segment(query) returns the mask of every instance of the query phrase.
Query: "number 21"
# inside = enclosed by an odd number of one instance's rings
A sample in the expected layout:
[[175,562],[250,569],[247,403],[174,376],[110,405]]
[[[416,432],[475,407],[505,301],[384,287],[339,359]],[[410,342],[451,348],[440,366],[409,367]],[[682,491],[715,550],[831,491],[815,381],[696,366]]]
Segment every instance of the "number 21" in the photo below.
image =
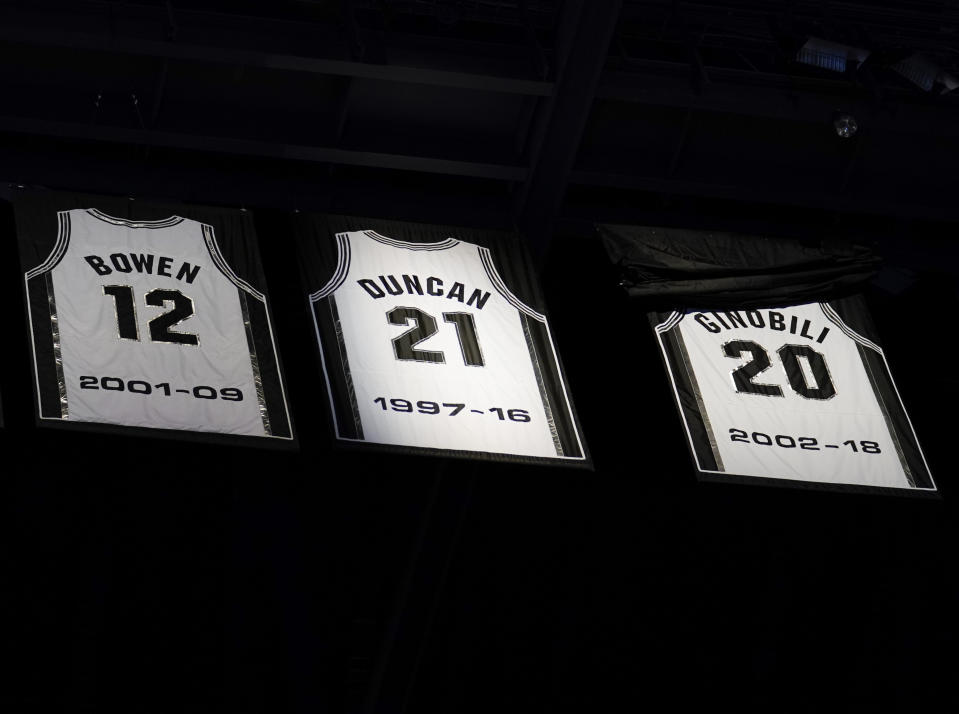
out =
[[[413,327],[392,339],[394,354],[397,360],[433,363],[445,363],[445,354],[440,351],[417,349],[416,345],[432,336],[438,332],[437,321],[433,316],[417,308],[405,307],[396,307],[386,313],[388,322],[393,325],[408,326],[413,322]],[[443,320],[454,325],[465,366],[486,366],[477,336],[475,321],[472,314],[465,312],[442,312]]]

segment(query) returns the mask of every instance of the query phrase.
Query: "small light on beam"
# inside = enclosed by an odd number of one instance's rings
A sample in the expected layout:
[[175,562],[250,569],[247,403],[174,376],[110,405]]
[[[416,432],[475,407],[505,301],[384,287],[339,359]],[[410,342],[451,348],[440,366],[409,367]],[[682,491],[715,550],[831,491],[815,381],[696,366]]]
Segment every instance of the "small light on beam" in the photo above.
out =
[[811,36],[797,52],[796,60],[801,63],[841,73],[846,71],[849,64],[856,70],[870,55],[869,50],[850,46]]
[[858,123],[854,117],[846,113],[840,112],[834,113],[833,125],[838,136],[845,139],[853,137],[858,132]]

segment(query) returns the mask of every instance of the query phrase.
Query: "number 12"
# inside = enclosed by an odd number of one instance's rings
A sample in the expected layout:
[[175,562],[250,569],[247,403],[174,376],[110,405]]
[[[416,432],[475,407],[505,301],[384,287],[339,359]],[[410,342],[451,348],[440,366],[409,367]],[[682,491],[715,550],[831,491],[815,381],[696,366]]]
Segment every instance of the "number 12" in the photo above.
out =
[[[165,307],[167,303],[173,303],[173,309],[160,315],[149,321],[150,339],[154,342],[162,342],[189,345],[199,345],[198,335],[173,331],[171,328],[195,314],[192,299],[173,289],[155,289],[145,294],[145,302],[148,306]],[[118,338],[140,341],[133,288],[129,286],[106,285],[102,288],[104,294],[114,298],[117,321]]]

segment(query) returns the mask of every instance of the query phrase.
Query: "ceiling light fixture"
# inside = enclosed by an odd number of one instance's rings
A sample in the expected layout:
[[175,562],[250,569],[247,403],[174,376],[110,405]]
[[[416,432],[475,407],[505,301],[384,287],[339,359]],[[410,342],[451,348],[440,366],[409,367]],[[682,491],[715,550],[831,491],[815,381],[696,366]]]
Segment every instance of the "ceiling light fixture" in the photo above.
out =
[[870,56],[870,50],[850,46],[815,37],[809,37],[796,54],[796,60],[800,63],[842,73],[846,72],[848,68],[856,69]]
[[921,54],[916,53],[891,66],[893,70],[926,92],[931,92],[937,83],[944,86],[940,93],[945,94],[959,87],[959,80],[953,75],[945,71],[937,64]]

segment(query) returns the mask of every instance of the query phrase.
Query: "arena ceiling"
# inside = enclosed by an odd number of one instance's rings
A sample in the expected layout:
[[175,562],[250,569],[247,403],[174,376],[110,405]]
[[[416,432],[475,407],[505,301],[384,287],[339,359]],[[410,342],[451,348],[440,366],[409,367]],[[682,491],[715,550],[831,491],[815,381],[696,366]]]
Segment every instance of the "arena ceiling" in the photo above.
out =
[[[0,5],[0,88],[7,100],[0,112],[0,148],[6,182],[74,185],[81,176],[90,189],[134,192],[216,202],[357,212],[374,197],[385,212],[422,219],[424,204],[435,208],[433,219],[520,226],[541,249],[559,221],[648,220],[682,205],[701,215],[729,205],[766,210],[951,222],[952,167],[959,156],[959,92],[948,90],[959,71],[958,2],[717,2],[541,0],[288,0],[283,2],[7,0]],[[841,71],[803,64],[796,53],[810,37],[870,52]],[[896,69],[917,56],[935,84],[927,92]],[[839,113],[854,116],[859,132],[850,139],[838,138],[832,123]],[[89,186],[90,169],[102,177],[100,186]]]

